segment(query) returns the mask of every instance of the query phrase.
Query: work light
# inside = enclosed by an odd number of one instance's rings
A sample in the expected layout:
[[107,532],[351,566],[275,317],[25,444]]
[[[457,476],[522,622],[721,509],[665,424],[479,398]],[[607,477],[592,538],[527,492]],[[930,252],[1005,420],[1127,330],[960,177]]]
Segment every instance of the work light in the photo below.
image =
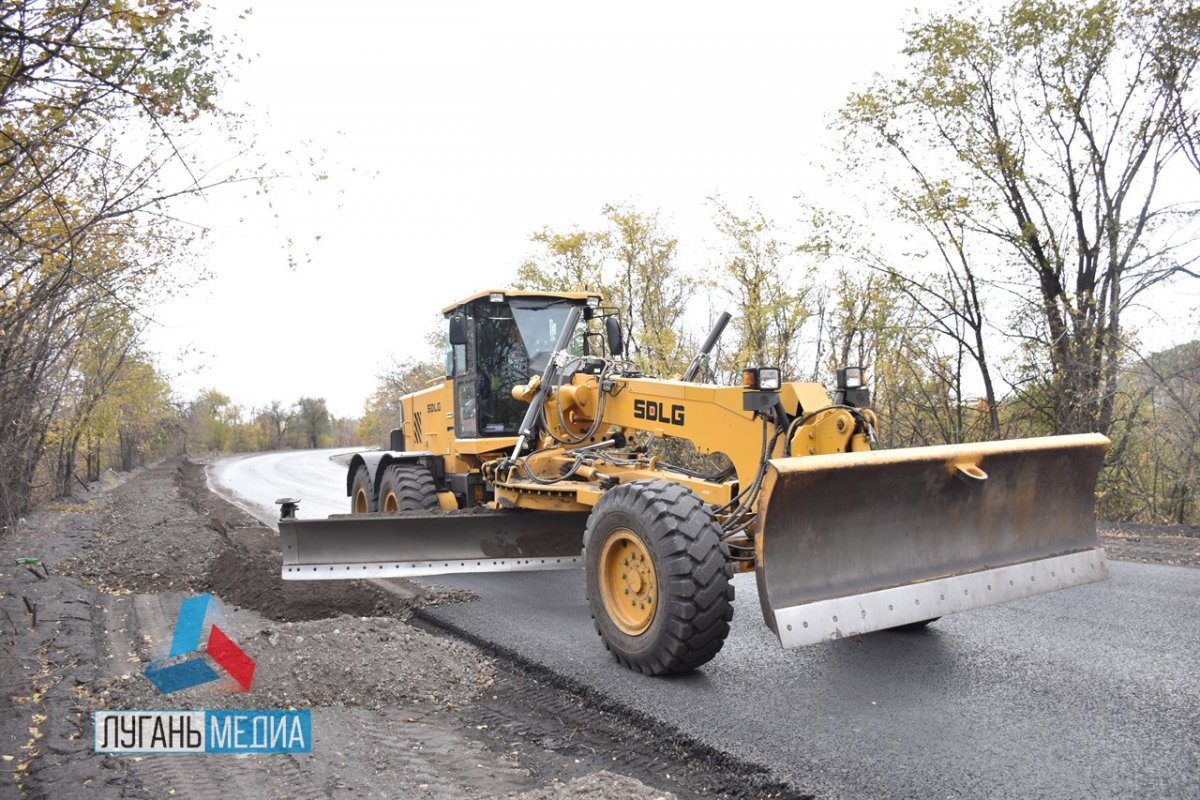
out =
[[840,389],[854,389],[862,387],[866,383],[864,368],[857,366],[855,367],[846,367],[837,370],[837,387]]
[[743,373],[743,386],[747,389],[766,391],[779,391],[781,384],[781,373],[778,368],[759,367],[755,368],[744,368]]

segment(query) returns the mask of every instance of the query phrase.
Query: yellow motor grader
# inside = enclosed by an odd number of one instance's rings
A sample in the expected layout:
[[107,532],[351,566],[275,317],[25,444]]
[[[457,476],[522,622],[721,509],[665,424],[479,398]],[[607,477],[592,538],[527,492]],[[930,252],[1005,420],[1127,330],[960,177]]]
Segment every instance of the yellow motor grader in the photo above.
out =
[[[741,386],[721,387],[695,381],[729,318],[723,314],[682,379],[649,378],[624,357],[620,323],[590,294],[488,291],[447,307],[446,379],[402,398],[402,425],[392,433],[389,450],[355,454],[346,479],[352,514],[310,520],[296,518],[296,501],[282,501],[283,578],[293,580],[376,578],[474,572],[584,568],[592,617],[606,647],[629,669],[656,675],[689,671],[711,660],[722,647],[733,614],[733,574],[754,570],[764,619],[786,648],[879,630],[917,628],[947,614],[1103,579],[1108,569],[1095,532],[1094,489],[1108,440],[1097,434],[872,451],[877,423],[861,368],[841,368],[832,399],[819,383],[783,382],[779,370],[763,364],[745,369]],[[686,440],[716,468],[671,463],[652,440]]]

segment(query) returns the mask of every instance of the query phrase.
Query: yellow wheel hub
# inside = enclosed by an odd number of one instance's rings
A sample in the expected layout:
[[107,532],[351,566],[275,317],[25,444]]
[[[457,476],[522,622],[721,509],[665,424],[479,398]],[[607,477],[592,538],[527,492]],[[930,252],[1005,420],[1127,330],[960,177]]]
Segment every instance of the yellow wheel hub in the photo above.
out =
[[623,633],[633,636],[643,634],[653,620],[658,603],[657,580],[650,552],[638,536],[626,528],[616,528],[608,534],[601,547],[598,566],[602,600],[609,617]]
[[368,513],[369,507],[368,498],[365,490],[360,488],[355,492],[354,501],[353,513],[358,514],[363,514]]
[[398,511],[398,502],[395,494],[390,492],[383,498],[380,504],[380,511],[393,512]]

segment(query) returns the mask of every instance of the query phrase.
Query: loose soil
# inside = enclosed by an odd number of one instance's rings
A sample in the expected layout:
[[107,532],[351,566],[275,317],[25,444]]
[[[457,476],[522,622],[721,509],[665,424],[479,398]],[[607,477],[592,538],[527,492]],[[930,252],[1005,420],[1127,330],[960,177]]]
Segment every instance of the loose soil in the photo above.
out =
[[1098,522],[1098,533],[1109,557],[1123,560],[1195,567],[1200,567],[1200,526],[1182,525],[1152,525],[1128,523],[1102,522]]
[[[522,800],[801,796],[762,772],[568,691],[454,638],[413,624],[414,608],[469,599],[469,594],[401,581],[282,582],[278,535],[207,490],[203,463],[179,458],[104,484],[102,492],[41,510],[0,540],[0,694],[0,798],[118,798],[339,797],[518,798]],[[179,755],[113,756],[92,753],[91,711],[106,708],[287,708],[312,708],[315,740],[312,755],[243,757]],[[213,691],[210,684],[163,696],[141,675],[147,661],[167,642],[180,601],[203,591],[216,595],[235,639],[257,662],[250,692]],[[21,557],[39,557],[40,566],[13,565]]]

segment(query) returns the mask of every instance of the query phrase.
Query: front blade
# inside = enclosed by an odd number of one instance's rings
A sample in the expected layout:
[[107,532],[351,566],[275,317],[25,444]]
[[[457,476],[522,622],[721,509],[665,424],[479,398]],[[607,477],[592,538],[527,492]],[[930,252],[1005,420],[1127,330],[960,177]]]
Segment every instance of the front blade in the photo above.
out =
[[1080,435],[771,460],[760,501],[757,579],[764,618],[787,648],[891,627],[1107,578],[1107,566],[1095,532],[1094,488],[1108,440],[1097,434]]
[[580,566],[586,512],[470,511],[454,512],[410,512],[333,516],[326,519],[305,520],[287,519],[279,521],[283,558],[282,577],[286,580],[317,580],[401,577],[457,573],[565,569]]

